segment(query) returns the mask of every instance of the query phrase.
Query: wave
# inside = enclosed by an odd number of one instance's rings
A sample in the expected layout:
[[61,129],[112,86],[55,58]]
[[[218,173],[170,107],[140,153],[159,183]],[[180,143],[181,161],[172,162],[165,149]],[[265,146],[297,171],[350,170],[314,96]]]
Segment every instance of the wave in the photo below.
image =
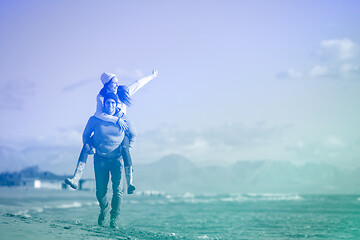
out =
[[79,202],[74,202],[70,204],[62,204],[56,207],[57,208],[64,209],[71,208],[75,208],[82,207],[82,204]]
[[300,200],[304,200],[304,198],[297,194],[291,194],[271,193],[249,193],[247,194],[231,194],[229,197],[221,198],[222,201],[227,202],[233,202],[252,201],[289,201]]
[[[202,235],[197,237],[199,239],[210,239],[210,237],[206,235]],[[211,239],[212,239],[212,238],[211,237]]]
[[192,193],[188,192],[181,194],[176,194],[172,195],[168,194],[164,197],[170,202],[175,203],[181,203],[179,202],[186,203],[207,203],[217,201],[216,198],[210,197],[205,197],[200,195],[196,195]]
[[167,200],[170,202],[175,203],[189,203],[196,204],[200,203],[204,204],[218,201],[218,199],[212,198],[207,199],[201,198],[192,198],[188,199],[176,198],[172,198]]
[[[241,194],[237,193],[225,194],[196,194],[189,192],[178,194],[166,193],[162,191],[147,190],[135,193],[131,198],[124,200],[131,204],[138,204],[143,200],[139,200],[143,197],[146,197],[148,203],[154,205],[158,204],[177,203],[204,204],[216,202],[239,202],[250,201],[254,202],[259,201],[297,201],[306,200],[302,196],[296,193],[251,193]],[[360,201],[360,196],[358,200]]]
[[218,201],[225,202],[232,202],[255,201],[295,201],[304,200],[304,198],[298,194],[268,193],[258,193],[236,194],[210,195],[195,195],[191,193],[186,193],[182,194],[175,194],[173,195],[169,194],[165,195],[165,199],[170,202],[175,203],[183,202],[184,203],[203,203],[220,202]]
[[165,192],[163,191],[149,190],[145,190],[147,191],[137,191],[136,190],[135,195],[140,196],[138,195],[145,196],[165,196]]
[[42,207],[33,207],[29,209],[22,210],[15,213],[13,214],[16,216],[20,216],[28,218],[32,217],[33,214],[43,213],[46,210],[58,209],[62,209],[79,208],[85,206],[91,206],[98,205],[98,202],[86,202],[82,203],[75,201],[74,202],[66,204],[62,204],[53,206],[46,206],[46,205]]
[[29,210],[22,210],[24,211],[20,211],[13,214],[15,216],[23,218],[28,218],[33,217],[29,214]]

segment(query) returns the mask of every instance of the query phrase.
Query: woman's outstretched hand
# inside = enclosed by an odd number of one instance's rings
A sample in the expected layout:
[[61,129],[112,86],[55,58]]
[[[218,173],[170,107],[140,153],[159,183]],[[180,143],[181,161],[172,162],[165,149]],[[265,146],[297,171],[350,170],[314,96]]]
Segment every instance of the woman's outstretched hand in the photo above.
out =
[[126,132],[128,130],[128,126],[126,122],[121,118],[119,118],[118,123],[118,124],[122,130]]
[[157,77],[158,73],[158,70],[154,69],[153,68],[152,74],[154,78]]

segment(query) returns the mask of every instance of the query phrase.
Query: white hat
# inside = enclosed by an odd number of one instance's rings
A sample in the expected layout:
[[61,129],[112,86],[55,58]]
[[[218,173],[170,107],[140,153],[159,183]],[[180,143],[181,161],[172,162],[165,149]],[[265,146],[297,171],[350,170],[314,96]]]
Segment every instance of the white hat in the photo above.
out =
[[116,78],[116,75],[115,74],[103,72],[101,76],[101,80],[104,85],[110,81],[114,78]]

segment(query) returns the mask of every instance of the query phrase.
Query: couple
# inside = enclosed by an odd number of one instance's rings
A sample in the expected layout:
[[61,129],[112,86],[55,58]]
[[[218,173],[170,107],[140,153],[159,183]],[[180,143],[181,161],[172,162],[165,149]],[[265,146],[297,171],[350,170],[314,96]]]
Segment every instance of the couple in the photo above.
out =
[[135,131],[130,122],[126,117],[126,106],[130,106],[131,102],[131,96],[147,83],[157,76],[157,72],[155,69],[152,74],[137,81],[129,86],[119,85],[119,81],[115,75],[110,73],[102,73],[101,80],[104,86],[100,91],[97,97],[97,104],[96,113],[89,119],[87,124],[83,133],[83,147],[80,153],[77,166],[73,177],[65,179],[65,183],[75,189],[77,188],[85,166],[89,154],[94,154],[94,166],[96,186],[96,195],[100,208],[100,213],[98,219],[98,223],[101,227],[104,224],[108,206],[106,194],[110,173],[112,183],[113,195],[111,204],[110,221],[110,227],[115,228],[117,219],[120,211],[120,204],[122,195],[122,191],[120,185],[122,168],[120,159],[122,156],[124,163],[125,175],[127,183],[127,193],[132,194],[136,187],[132,184],[132,162],[130,152],[130,148],[132,148],[136,135]]

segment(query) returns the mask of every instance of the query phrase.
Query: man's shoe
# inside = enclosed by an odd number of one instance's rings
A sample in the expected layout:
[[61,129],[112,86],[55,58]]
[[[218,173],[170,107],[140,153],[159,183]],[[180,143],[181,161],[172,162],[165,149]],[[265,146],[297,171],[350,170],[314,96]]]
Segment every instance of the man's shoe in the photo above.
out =
[[103,226],[105,221],[106,215],[106,211],[102,211],[101,209],[99,216],[98,217],[98,224],[99,226]]
[[110,228],[116,229],[117,227],[117,219],[119,218],[115,217],[111,217],[110,222]]

